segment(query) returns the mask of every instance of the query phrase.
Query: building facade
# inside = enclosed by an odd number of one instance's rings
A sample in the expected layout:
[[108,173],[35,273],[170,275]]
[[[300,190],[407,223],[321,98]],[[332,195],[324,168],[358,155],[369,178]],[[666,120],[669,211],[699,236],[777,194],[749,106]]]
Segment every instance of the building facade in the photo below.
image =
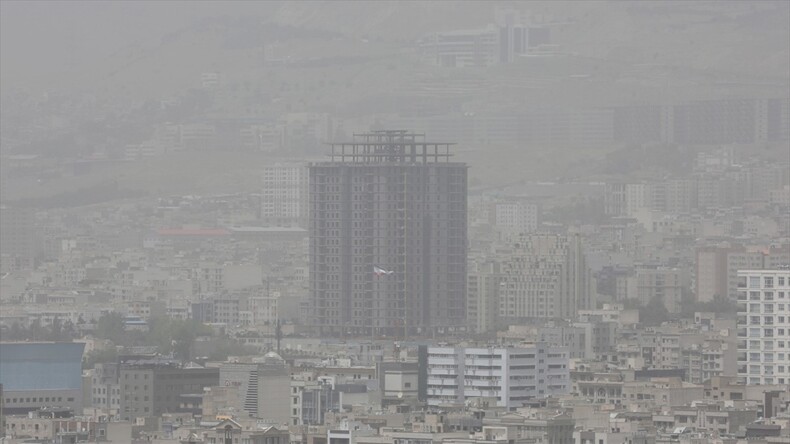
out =
[[274,352],[268,352],[259,362],[249,363],[224,363],[219,370],[220,385],[227,387],[237,387],[239,399],[238,403],[249,416],[287,425],[289,420],[290,369],[283,359]]
[[501,202],[493,204],[492,208],[494,223],[497,228],[506,232],[517,233],[530,233],[538,230],[539,220],[539,208],[537,204],[525,202]]
[[502,265],[503,282],[504,286],[499,296],[499,318],[512,321],[534,318],[574,318],[578,310],[594,308],[594,297],[590,272],[582,250],[581,237],[576,234],[565,236],[549,234],[535,234],[520,238],[513,248],[512,252]]
[[500,264],[495,261],[483,261],[479,263],[470,263],[470,270],[468,274],[467,293],[467,320],[470,330],[477,333],[481,333],[493,330],[497,327],[499,318],[498,314],[500,293],[502,281],[502,276],[500,272]]
[[30,270],[34,268],[35,264],[36,241],[35,212],[29,208],[24,208],[0,206],[0,272],[5,273],[20,270]]
[[85,343],[43,343],[26,342],[24,343],[0,343],[0,383],[3,387],[4,411],[6,415],[24,414],[46,407],[62,407],[78,411],[83,407],[82,398],[83,393],[82,380],[82,357]]
[[265,225],[282,226],[306,226],[307,220],[308,198],[307,200],[308,180],[307,168],[300,164],[276,164],[262,169],[262,187],[260,201],[260,219]]
[[219,379],[219,369],[215,368],[191,367],[183,367],[175,363],[157,363],[144,361],[124,364],[121,366],[119,374],[120,402],[120,415],[123,420],[129,421],[139,417],[154,417],[167,413],[182,412],[183,395],[198,395],[203,393],[204,388],[218,385]]
[[565,348],[549,346],[543,342],[530,347],[508,348],[493,347],[489,348],[437,347],[427,347],[427,402],[431,407],[446,404],[463,405],[466,400],[477,398],[488,398],[496,406],[515,409],[532,399],[564,394],[570,392],[570,380],[568,352]]
[[737,323],[738,329],[738,375],[739,383],[753,385],[790,384],[790,269],[741,270],[738,274],[740,279],[738,303],[739,307]]
[[467,221],[467,172],[465,164],[450,161],[449,143],[426,142],[424,136],[398,131],[378,131],[356,136],[352,142],[332,144],[331,161],[310,164],[310,289],[311,323],[317,333],[325,335],[360,335],[383,336],[435,333],[439,334],[465,328]]

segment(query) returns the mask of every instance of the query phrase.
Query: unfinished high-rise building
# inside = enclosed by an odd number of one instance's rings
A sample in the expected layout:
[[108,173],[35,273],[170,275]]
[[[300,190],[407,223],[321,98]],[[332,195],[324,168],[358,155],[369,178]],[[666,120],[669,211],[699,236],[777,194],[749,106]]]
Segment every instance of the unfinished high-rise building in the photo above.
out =
[[467,229],[467,166],[463,163],[451,161],[450,143],[426,141],[425,136],[398,130],[356,134],[350,142],[332,143],[328,161],[309,165],[310,265],[310,322],[318,334],[340,336],[401,336],[451,333],[465,327]]

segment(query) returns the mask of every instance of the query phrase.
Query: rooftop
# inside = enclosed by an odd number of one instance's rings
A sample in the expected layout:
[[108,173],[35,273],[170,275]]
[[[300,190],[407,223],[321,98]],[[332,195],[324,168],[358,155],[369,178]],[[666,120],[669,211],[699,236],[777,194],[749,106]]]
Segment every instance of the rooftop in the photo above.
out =
[[329,155],[331,162],[367,164],[389,164],[396,163],[400,164],[437,163],[441,161],[448,162],[451,155],[450,150],[451,142],[444,142],[428,141],[424,134],[412,133],[405,130],[380,130],[367,133],[354,134],[351,141],[329,143],[331,150]]

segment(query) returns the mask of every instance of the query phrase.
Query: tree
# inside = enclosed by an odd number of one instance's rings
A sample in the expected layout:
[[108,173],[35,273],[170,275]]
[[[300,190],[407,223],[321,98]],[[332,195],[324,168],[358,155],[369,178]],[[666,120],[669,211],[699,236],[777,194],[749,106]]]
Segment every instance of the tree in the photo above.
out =
[[252,355],[256,354],[256,350],[252,347],[243,344],[236,340],[230,339],[222,339],[217,342],[215,347],[208,356],[209,359],[215,361],[225,361],[230,356],[239,356]]
[[128,338],[124,329],[124,321],[123,316],[119,313],[111,312],[101,316],[97,322],[95,332],[96,337],[109,340],[116,344],[123,344],[127,343]]
[[698,302],[692,299],[685,299],[682,303],[682,308],[681,313],[683,317],[692,318],[695,312],[729,313],[737,313],[738,309],[737,303],[728,297],[716,294],[712,301],[702,302]]
[[639,309],[640,323],[644,325],[651,326],[659,325],[664,322],[670,319],[670,315],[661,298],[655,297],[646,305]]
[[43,340],[47,334],[47,330],[43,327],[38,319],[34,319],[31,323],[29,328],[28,337],[34,341]]
[[93,369],[96,363],[107,363],[116,361],[118,357],[117,349],[114,346],[101,349],[94,349],[87,353],[83,359],[83,369]]
[[212,332],[211,328],[193,319],[185,320],[174,319],[164,316],[154,316],[149,321],[149,330],[144,339],[145,345],[157,346],[161,353],[173,352],[178,359],[189,360],[191,357],[192,348],[196,339],[200,336],[210,335]]
[[62,333],[63,333],[62,328],[62,323],[59,317],[55,316],[53,319],[52,324],[49,330],[50,330],[46,338],[51,341],[56,341],[63,340]]

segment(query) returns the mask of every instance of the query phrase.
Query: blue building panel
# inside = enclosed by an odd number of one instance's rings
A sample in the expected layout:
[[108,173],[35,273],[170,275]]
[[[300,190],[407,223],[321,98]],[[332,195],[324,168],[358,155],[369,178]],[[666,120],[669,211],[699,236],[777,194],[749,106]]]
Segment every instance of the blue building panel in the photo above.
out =
[[85,343],[0,343],[0,381],[5,391],[30,390],[49,390],[80,389],[82,385],[82,359]]

